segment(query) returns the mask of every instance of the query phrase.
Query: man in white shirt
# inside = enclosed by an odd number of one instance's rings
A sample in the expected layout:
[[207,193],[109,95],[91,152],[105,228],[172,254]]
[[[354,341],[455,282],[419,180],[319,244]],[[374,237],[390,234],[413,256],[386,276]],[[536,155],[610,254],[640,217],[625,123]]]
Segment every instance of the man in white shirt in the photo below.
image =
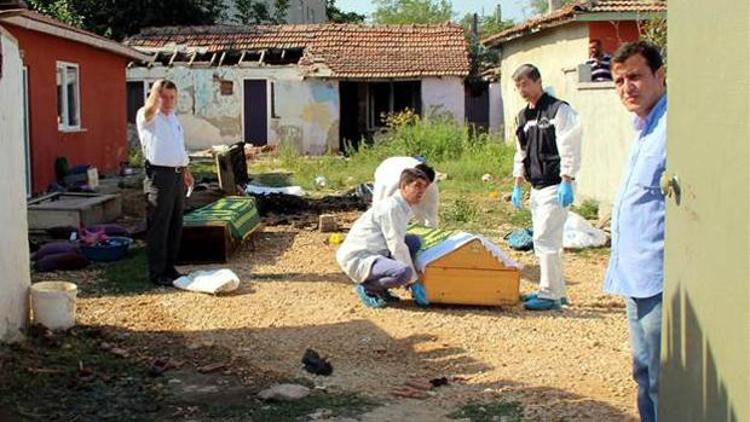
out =
[[379,308],[399,299],[389,294],[388,289],[403,286],[409,286],[412,296],[420,306],[429,305],[422,285],[418,281],[418,274],[413,263],[413,259],[420,246],[420,238],[405,233],[412,214],[412,208],[421,202],[430,183],[428,176],[421,170],[409,168],[401,172],[398,192],[375,205],[363,214],[354,224],[336,254],[337,261],[344,272],[357,284],[355,291],[366,306]]
[[416,168],[421,170],[428,176],[430,183],[421,202],[419,204],[412,207],[413,215],[417,223],[430,227],[437,228],[439,221],[438,217],[439,195],[437,184],[433,182],[435,178],[435,172],[431,167],[424,163],[424,160],[416,157],[396,156],[384,160],[376,169],[374,175],[373,202],[373,207],[380,202],[398,193],[400,188],[399,184],[401,172],[408,168]]
[[149,280],[153,283],[164,286],[171,286],[173,280],[182,275],[175,268],[180,243],[186,188],[194,184],[194,180],[187,167],[189,160],[185,147],[182,127],[174,112],[177,99],[177,88],[173,82],[166,80],[159,80],[153,85],[145,104],[137,113],[136,122],[140,140],[145,159],[146,177],[144,181],[144,191],[147,200],[148,250]]
[[539,262],[540,272],[539,291],[524,297],[524,307],[529,310],[540,311],[559,309],[567,300],[562,261],[563,239],[563,230],[567,215],[567,209],[574,201],[574,179],[580,167],[582,127],[577,114],[567,103],[544,92],[539,70],[531,64],[524,64],[517,69],[512,76],[518,91],[527,104],[519,113],[516,122],[516,148],[513,171],[515,184],[512,195],[512,203],[517,209],[522,207],[522,183],[527,180],[531,185],[530,205],[532,217],[535,254]]

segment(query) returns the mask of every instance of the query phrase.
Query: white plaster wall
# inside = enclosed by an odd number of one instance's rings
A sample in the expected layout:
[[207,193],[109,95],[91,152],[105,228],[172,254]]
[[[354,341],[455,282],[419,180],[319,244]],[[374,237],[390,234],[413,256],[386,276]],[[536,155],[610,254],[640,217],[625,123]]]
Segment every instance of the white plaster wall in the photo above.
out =
[[505,139],[509,142],[514,141],[514,127],[515,117],[521,108],[526,105],[515,89],[515,85],[511,77],[514,71],[521,65],[527,63],[533,64],[539,68],[542,78],[543,85],[549,93],[561,99],[568,101],[565,90],[565,78],[564,69],[573,68],[587,59],[588,55],[588,27],[586,23],[574,23],[547,30],[535,35],[531,35],[505,43],[502,47],[501,56],[501,76],[500,81],[504,105]]
[[289,142],[297,146],[299,151],[311,154],[319,155],[329,151],[338,151],[339,145],[340,101],[337,81],[327,81],[316,79],[308,79],[303,82],[287,80],[276,80],[276,113],[278,118],[272,118],[269,143],[276,144],[283,142]]
[[[167,77],[175,82],[179,89],[178,115],[184,127],[188,149],[197,150],[220,144],[231,144],[243,139],[243,86],[246,79],[267,79],[267,119],[268,141],[270,145],[278,144],[284,139],[289,139],[303,152],[318,154],[325,152],[328,148],[337,149],[339,132],[339,106],[338,83],[316,79],[304,79],[296,66],[235,67],[190,68],[180,65],[170,67],[159,66],[150,68],[138,67],[128,69],[128,80],[154,80]],[[221,95],[220,80],[233,81],[233,95]],[[276,118],[271,115],[271,82],[275,84]]]
[[503,101],[501,91],[501,85],[499,82],[489,83],[489,128],[492,133],[502,133],[503,129],[504,119],[503,111],[504,113]]
[[463,78],[453,77],[445,77],[443,78],[428,78],[422,79],[421,89],[422,103],[422,109],[424,114],[429,114],[433,112],[442,113],[447,112],[454,116],[455,120],[462,125],[465,120],[465,95],[463,82]]
[[635,135],[632,125],[632,115],[625,110],[616,94],[612,83],[579,84],[576,67],[586,59],[588,44],[588,26],[584,23],[572,23],[556,29],[547,30],[539,34],[508,42],[503,46],[501,66],[501,88],[504,105],[505,141],[514,141],[514,121],[518,112],[525,104],[516,91],[511,76],[520,64],[531,63],[539,67],[545,88],[559,98],[568,102],[578,113],[583,126],[582,155],[581,169],[577,178],[577,202],[587,199],[593,199],[599,202],[601,211],[610,210],[620,183],[629,148]]
[[22,63],[17,42],[0,26],[0,42],[2,46],[2,77],[0,83],[0,195],[3,199],[3,205],[0,209],[0,226],[2,242],[0,249],[0,341],[13,341],[22,338],[21,329],[25,327],[28,317],[28,290],[30,282],[29,257],[27,230],[23,128],[22,91]]
[[598,201],[602,211],[610,210],[620,184],[629,149],[635,137],[632,114],[626,111],[615,91],[613,83],[577,84],[577,72],[569,72],[568,79],[570,88],[567,93],[567,98],[579,114],[583,126],[582,157],[581,169],[577,177],[578,201],[588,198]]

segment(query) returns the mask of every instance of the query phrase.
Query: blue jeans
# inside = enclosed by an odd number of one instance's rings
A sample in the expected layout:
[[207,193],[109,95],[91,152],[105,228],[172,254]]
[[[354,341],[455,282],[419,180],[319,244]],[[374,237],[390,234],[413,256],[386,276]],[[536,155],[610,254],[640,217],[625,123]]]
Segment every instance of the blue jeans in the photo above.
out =
[[[405,285],[409,282],[412,276],[412,271],[410,266],[384,256],[380,256],[374,261],[369,278],[362,283],[368,293],[373,294],[379,294],[388,289]],[[419,237],[414,235],[406,235],[405,240],[413,261],[421,245],[421,241]]]
[[633,377],[638,385],[637,399],[639,412],[642,422],[653,422],[657,421],[658,399],[658,384],[660,364],[661,331],[662,323],[662,293],[648,298],[640,298],[626,297],[626,312],[630,330],[631,344],[633,351]]

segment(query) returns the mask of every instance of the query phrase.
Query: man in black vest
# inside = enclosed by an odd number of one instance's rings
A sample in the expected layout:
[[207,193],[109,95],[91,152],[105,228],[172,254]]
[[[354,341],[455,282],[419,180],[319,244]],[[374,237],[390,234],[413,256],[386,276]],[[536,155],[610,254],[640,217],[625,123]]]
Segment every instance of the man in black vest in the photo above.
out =
[[580,150],[582,131],[577,115],[568,104],[544,92],[539,70],[531,64],[524,64],[517,69],[512,76],[519,93],[528,105],[518,113],[516,135],[517,139],[513,173],[515,181],[512,197],[513,206],[520,209],[523,194],[521,186],[525,179],[532,185],[530,200],[533,228],[535,254],[539,260],[540,274],[540,289],[524,298],[525,309],[540,311],[558,309],[567,302],[562,263],[563,228],[567,217],[567,208],[574,200],[573,180],[580,166]]

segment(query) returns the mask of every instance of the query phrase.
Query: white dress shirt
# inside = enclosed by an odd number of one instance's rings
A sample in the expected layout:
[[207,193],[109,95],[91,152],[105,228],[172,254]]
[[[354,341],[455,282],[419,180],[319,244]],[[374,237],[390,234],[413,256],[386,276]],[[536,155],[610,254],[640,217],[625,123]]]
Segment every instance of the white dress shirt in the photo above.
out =
[[[385,160],[378,166],[374,173],[373,206],[384,200],[400,192],[400,187],[399,185],[401,173],[408,168],[415,168],[421,162],[412,157],[392,157]],[[422,199],[418,205],[412,207],[413,214],[418,224],[437,228],[439,221],[438,213],[439,201],[439,193],[436,181],[429,185]]]
[[375,205],[364,213],[354,224],[336,253],[336,259],[343,271],[354,281],[358,283],[364,282],[370,275],[373,263],[380,256],[388,257],[409,266],[412,270],[411,283],[417,280],[417,272],[414,267],[408,247],[405,242],[406,229],[412,214],[410,206],[399,192]]
[[136,122],[138,133],[145,159],[152,165],[171,167],[183,167],[188,165],[189,159],[185,147],[183,129],[176,115],[171,111],[168,115],[158,111],[149,123],[145,118],[145,107],[137,111]]

